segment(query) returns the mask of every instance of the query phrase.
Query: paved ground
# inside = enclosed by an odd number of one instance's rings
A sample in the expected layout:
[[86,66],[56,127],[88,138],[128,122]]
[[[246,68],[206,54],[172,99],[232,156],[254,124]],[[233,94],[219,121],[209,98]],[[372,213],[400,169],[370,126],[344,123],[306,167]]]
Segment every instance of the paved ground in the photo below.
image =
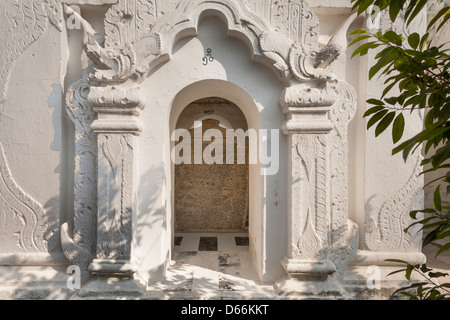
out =
[[[150,297],[158,299],[170,298],[191,299],[208,299],[213,298],[228,299],[267,299],[280,298],[275,291],[273,285],[263,284],[259,282],[249,255],[248,244],[248,234],[235,234],[211,233],[207,234],[189,233],[176,234],[173,256],[174,263],[168,270],[166,278],[162,285],[155,287]],[[447,252],[436,258],[434,256],[438,249],[432,245],[424,248],[424,252],[427,256],[427,265],[435,271],[450,273],[450,252]],[[450,282],[450,276],[439,280],[443,282]]]
[[[224,299],[247,298],[255,298],[270,299],[276,296],[273,286],[259,283],[249,256],[248,235],[244,233],[228,234],[217,234],[211,233],[207,234],[187,233],[175,235],[174,263],[168,270],[166,278],[162,285],[163,289],[163,294],[156,294],[155,298],[174,298],[178,297],[191,298],[220,298]],[[161,286],[157,287],[155,291],[161,290]]]

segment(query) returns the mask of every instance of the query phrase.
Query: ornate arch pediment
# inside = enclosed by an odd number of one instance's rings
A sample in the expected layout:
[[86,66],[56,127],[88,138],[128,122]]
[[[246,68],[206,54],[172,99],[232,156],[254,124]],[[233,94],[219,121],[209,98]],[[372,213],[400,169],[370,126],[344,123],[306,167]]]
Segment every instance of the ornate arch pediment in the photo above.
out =
[[[103,46],[98,43],[92,29],[86,22],[83,24],[86,35],[86,52],[97,66],[90,79],[102,83],[123,83],[131,79],[138,81],[159,64],[170,60],[173,45],[183,37],[197,35],[197,29],[200,18],[205,14],[218,16],[226,22],[229,35],[243,41],[249,48],[252,59],[261,62],[275,70],[283,82],[308,82],[317,80],[334,81],[333,75],[318,65],[317,58],[324,58],[318,51],[318,19],[304,0],[288,1],[274,1],[270,6],[270,12],[265,16],[260,16],[253,12],[242,1],[232,0],[184,0],[180,1],[174,10],[163,14],[157,6],[163,6],[159,1],[120,0],[109,9],[105,17],[105,41]],[[69,10],[69,14],[77,14]]]

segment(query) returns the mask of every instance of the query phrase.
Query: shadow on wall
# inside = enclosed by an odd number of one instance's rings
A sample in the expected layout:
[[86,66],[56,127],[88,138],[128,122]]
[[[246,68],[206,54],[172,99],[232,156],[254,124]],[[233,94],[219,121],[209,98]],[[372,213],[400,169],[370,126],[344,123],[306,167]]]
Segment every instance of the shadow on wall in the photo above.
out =
[[[171,232],[167,230],[168,226],[167,219],[168,202],[170,199],[164,199],[164,190],[166,187],[166,177],[164,165],[160,164],[159,166],[151,168],[141,175],[139,181],[139,186],[137,191],[139,204],[137,205],[138,211],[135,229],[135,239],[138,250],[137,254],[139,259],[138,263],[141,264],[141,275],[145,280],[158,281],[164,277],[165,266],[154,260],[154,257],[162,256],[164,252],[157,252],[163,247],[161,242],[170,241],[167,247],[171,248],[171,239],[168,238]],[[165,263],[169,262],[170,256],[165,256]]]

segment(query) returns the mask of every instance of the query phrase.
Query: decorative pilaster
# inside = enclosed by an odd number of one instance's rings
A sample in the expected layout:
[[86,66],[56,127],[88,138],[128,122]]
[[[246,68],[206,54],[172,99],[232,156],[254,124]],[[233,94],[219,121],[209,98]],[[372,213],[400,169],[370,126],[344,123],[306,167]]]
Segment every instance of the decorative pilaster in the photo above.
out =
[[82,283],[89,279],[88,265],[92,262],[95,245],[96,211],[96,192],[97,180],[96,163],[97,157],[96,136],[91,127],[95,114],[92,107],[87,100],[89,91],[88,83],[84,79],[80,79],[67,90],[66,97],[66,110],[75,127],[74,189],[74,216],[73,221],[63,223],[61,227],[61,246],[66,257],[74,264],[80,267],[82,274]]
[[129,88],[114,86],[106,87],[92,87],[89,96],[89,100],[98,116],[97,120],[93,122],[92,128],[98,136],[98,188],[97,241],[96,255],[89,268],[92,274],[122,277],[128,277],[136,273],[136,266],[133,259],[133,221],[135,214],[135,192],[134,185],[136,150],[136,140],[142,129],[138,119],[142,106],[139,95],[139,88]]
[[284,135],[288,135],[290,144],[288,160],[290,182],[288,192],[289,211],[288,248],[287,257],[281,262],[290,278],[278,283],[279,294],[290,295],[300,295],[308,297],[334,295],[341,295],[343,290],[331,277],[337,270],[330,257],[331,244],[330,225],[329,189],[328,182],[329,178],[328,137],[334,126],[329,117],[330,110],[334,102],[332,96],[322,89],[312,88],[307,85],[298,85],[286,89],[282,97],[281,105],[288,119],[283,128]]

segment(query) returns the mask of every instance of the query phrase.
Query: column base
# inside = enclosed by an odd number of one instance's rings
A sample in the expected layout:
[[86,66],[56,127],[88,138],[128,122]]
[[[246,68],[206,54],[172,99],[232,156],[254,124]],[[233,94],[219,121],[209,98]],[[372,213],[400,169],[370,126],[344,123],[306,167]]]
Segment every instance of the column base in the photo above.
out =
[[275,283],[275,288],[280,296],[292,297],[296,299],[311,300],[339,300],[350,299],[350,297],[340,283],[336,280],[330,277],[323,281],[305,280],[287,277]]
[[330,275],[334,274],[337,270],[335,265],[331,261],[325,260],[314,260],[306,261],[308,260],[289,259],[285,258],[281,263],[284,268],[288,274],[290,278],[292,278],[304,280],[323,281]]
[[93,275],[106,276],[125,277],[129,277],[133,275],[137,271],[137,267],[134,263],[127,260],[121,260],[99,259],[95,259],[89,266],[89,270]]
[[331,261],[325,260],[311,260],[287,259],[282,260],[282,264],[288,275],[274,284],[280,296],[292,296],[298,299],[345,299],[349,298],[341,283],[331,276],[337,271],[335,266]]
[[76,294],[71,297],[71,300],[130,300],[141,299],[144,297],[146,290],[146,286],[134,278],[125,278],[103,277],[98,276],[94,278],[79,290]]

